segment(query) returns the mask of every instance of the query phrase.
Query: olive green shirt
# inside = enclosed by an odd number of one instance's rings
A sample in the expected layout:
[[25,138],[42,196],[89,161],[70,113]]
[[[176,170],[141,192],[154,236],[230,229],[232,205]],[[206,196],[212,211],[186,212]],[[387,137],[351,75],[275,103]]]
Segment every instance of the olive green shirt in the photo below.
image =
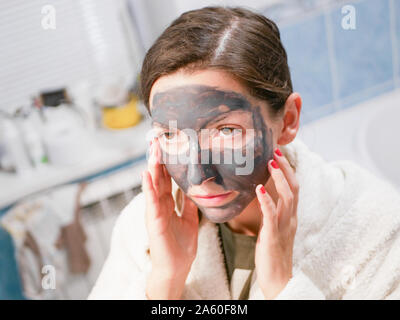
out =
[[221,239],[225,260],[225,264],[230,285],[231,295],[233,299],[246,300],[248,299],[251,284],[251,280],[255,266],[255,248],[257,237],[233,232],[227,225],[226,223],[219,223],[219,234]]

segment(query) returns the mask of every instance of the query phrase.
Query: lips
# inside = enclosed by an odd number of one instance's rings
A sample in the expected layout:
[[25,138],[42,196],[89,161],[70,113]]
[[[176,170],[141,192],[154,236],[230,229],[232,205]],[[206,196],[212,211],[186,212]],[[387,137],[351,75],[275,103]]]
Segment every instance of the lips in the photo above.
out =
[[220,194],[206,195],[193,195],[192,197],[195,202],[202,206],[207,207],[212,207],[224,205],[233,193],[233,191],[232,191]]

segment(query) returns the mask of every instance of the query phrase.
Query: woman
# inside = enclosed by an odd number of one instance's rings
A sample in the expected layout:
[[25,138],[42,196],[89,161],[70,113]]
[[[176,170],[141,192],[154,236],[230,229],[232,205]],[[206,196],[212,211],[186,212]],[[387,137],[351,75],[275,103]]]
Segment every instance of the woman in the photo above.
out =
[[328,163],[311,151],[297,138],[302,98],[293,91],[286,55],[277,26],[267,18],[242,8],[209,7],[184,13],[169,26],[149,50],[144,61],[141,76],[142,99],[152,115],[154,136],[147,170],[143,174],[143,191],[123,210],[113,230],[110,253],[89,298],[94,299],[122,298],[133,299],[377,299],[400,298],[400,240],[398,232],[400,225],[400,197],[391,185],[378,179],[353,163],[346,161]]

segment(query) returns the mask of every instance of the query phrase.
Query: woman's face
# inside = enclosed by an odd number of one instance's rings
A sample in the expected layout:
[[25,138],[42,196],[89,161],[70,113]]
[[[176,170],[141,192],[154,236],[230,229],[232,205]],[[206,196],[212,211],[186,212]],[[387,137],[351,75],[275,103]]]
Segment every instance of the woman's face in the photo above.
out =
[[228,221],[241,213],[255,197],[255,189],[258,184],[265,184],[270,176],[266,163],[273,157],[274,143],[272,124],[267,114],[267,104],[248,95],[244,87],[226,72],[213,70],[205,70],[190,74],[181,72],[159,78],[153,85],[150,96],[150,109],[153,122],[153,130],[159,141],[162,153],[162,161],[171,176],[188,197],[194,201],[205,216],[211,221],[220,223]]

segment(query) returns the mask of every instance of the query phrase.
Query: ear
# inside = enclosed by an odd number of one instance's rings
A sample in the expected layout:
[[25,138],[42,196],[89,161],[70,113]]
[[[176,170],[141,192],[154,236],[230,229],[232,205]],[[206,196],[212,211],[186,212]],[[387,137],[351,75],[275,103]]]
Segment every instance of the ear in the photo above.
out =
[[293,141],[297,134],[299,128],[300,122],[300,113],[302,105],[302,101],[300,95],[296,92],[290,94],[285,103],[284,110],[284,115],[282,119],[282,124],[281,128],[280,135],[276,143],[280,145],[285,145]]

